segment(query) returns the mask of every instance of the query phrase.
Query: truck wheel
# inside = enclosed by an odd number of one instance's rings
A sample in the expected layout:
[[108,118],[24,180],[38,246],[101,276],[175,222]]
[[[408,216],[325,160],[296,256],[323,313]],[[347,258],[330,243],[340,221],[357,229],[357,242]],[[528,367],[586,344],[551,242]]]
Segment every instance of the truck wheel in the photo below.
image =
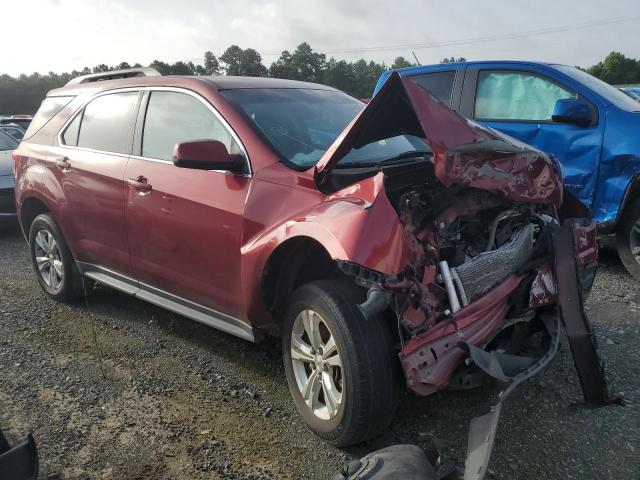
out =
[[616,232],[616,241],[618,253],[625,267],[636,279],[640,280],[640,198],[636,198],[625,210]]
[[345,447],[371,438],[386,429],[394,417],[398,398],[398,367],[389,330],[381,319],[365,319],[356,304],[364,300],[364,294],[351,282],[318,281],[301,286],[293,293],[285,320],[282,338],[284,365],[289,387],[296,406],[309,428],[319,436],[335,446]]
[[[31,224],[29,236],[30,251],[33,267],[39,283],[44,291],[55,300],[66,302],[79,298],[83,293],[83,280],[77,269],[75,262],[57,225],[50,214],[46,213],[37,216]],[[89,289],[90,280],[85,279],[85,287]]]

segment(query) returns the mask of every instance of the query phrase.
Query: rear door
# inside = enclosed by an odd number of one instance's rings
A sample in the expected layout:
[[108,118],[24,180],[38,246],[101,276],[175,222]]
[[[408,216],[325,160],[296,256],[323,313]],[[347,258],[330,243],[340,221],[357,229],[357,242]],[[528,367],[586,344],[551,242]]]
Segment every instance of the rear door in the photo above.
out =
[[142,287],[154,295],[153,302],[160,303],[168,301],[184,305],[183,299],[240,318],[240,250],[242,238],[244,205],[251,181],[248,165],[244,175],[223,171],[207,171],[175,167],[171,160],[175,144],[192,140],[214,139],[224,143],[230,153],[246,154],[230,128],[223,119],[205,99],[190,91],[157,89],[146,93],[145,98],[146,107],[140,110],[136,135],[135,154],[127,166],[125,177],[131,184],[127,189],[127,205],[126,220],[133,267]]
[[556,101],[560,99],[585,97],[578,92],[555,78],[548,72],[541,72],[530,69],[487,65],[482,67],[466,68],[461,114],[533,146],[555,157],[562,164],[565,187],[591,208],[597,179],[598,165],[604,129],[604,116],[600,115],[597,125],[582,126],[554,123],[551,117]]
[[135,116],[141,93],[137,91],[126,91],[99,95],[78,112],[63,129],[60,135],[60,146],[56,148],[53,168],[63,189],[64,207],[64,231],[77,261],[82,262],[84,270],[91,271],[102,268],[133,278],[124,215],[125,200],[124,173],[132,146]]

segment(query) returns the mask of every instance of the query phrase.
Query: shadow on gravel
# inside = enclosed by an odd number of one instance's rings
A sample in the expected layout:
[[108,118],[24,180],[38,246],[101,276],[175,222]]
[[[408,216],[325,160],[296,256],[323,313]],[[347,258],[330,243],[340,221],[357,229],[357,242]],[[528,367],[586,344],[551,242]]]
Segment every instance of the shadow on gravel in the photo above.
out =
[[18,224],[13,222],[6,224],[0,224],[0,241],[7,240],[14,240],[22,237],[22,233]]
[[207,351],[217,360],[221,358],[237,365],[247,376],[247,381],[262,381],[269,380],[269,384],[275,380],[278,385],[287,388],[281,360],[280,340],[268,337],[261,344],[254,344],[217,330],[107,287],[100,286],[90,293],[86,302],[80,301],[75,304],[76,308],[86,309],[90,312],[101,317],[112,317],[126,329],[126,322],[131,322],[148,329],[154,324],[160,329],[162,336],[158,343],[161,349],[167,346],[166,342],[173,342],[178,339],[197,349]]

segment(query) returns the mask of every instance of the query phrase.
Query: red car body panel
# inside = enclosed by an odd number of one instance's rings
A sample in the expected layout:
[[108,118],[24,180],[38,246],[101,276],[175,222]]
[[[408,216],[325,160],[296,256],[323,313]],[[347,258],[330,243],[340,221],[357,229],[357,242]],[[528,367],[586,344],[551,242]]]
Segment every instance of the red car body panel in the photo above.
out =
[[[312,239],[333,259],[347,261],[390,277],[403,271],[415,257],[398,214],[385,194],[383,172],[336,191],[322,187],[339,160],[351,149],[393,134],[412,134],[425,138],[433,150],[436,175],[444,185],[459,190],[468,186],[497,193],[510,200],[560,205],[563,190],[558,169],[547,157],[527,147],[497,151],[491,142],[502,138],[459,117],[407,79],[394,75],[336,140],[315,168],[302,173],[289,169],[211,82],[193,77],[138,77],[52,91],[49,95],[76,95],[75,99],[38,132],[20,145],[15,156],[16,196],[19,211],[32,198],[44,203],[60,226],[76,260],[99,264],[137,281],[230,315],[256,329],[275,323],[263,298],[263,280],[267,263],[276,250],[296,238]],[[253,173],[249,176],[177,168],[169,163],[154,163],[135,157],[98,154],[59,145],[57,136],[65,121],[92,96],[107,89],[162,87],[185,89],[197,93],[224,117],[245,146]],[[455,313],[452,323],[442,322],[406,343],[400,354],[410,388],[425,395],[445,386],[464,352],[454,346],[461,331],[467,342],[479,345],[504,323],[508,296],[520,283],[520,277],[512,276],[481,298]],[[144,193],[128,185],[127,181],[142,176],[154,189]],[[580,236],[584,249],[594,248],[594,239],[587,232]],[[58,167],[56,160],[68,157],[70,169]]]
[[148,194],[131,187],[126,187],[126,225],[132,268],[138,281],[238,318],[244,318],[242,291],[240,279],[240,249],[243,236],[243,213],[251,181],[248,177],[209,172],[194,175],[194,170],[177,168],[170,163],[151,162],[131,157],[126,168],[125,179],[145,176],[152,189]]
[[450,322],[440,322],[422,335],[413,338],[403,346],[400,356],[408,386],[421,395],[428,395],[445,387],[449,382],[451,375],[465,355],[464,350],[452,347],[462,341],[475,346],[480,345],[503,325],[509,308],[508,301],[509,296],[519,285],[522,278],[513,275],[484,296],[455,313]]

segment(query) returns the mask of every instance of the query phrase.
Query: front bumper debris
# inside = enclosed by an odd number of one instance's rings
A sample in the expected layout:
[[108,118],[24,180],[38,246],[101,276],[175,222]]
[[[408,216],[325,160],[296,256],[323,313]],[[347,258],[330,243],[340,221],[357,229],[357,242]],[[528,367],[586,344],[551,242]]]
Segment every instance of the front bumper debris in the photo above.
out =
[[526,357],[488,352],[472,345],[465,344],[463,348],[467,349],[471,358],[479,368],[500,381],[505,382],[508,386],[498,394],[498,401],[487,414],[472,419],[468,439],[468,452],[465,464],[464,480],[482,480],[486,474],[497,430],[502,404],[518,385],[537,374],[548,366],[557,353],[560,339],[560,321],[558,316],[544,316],[542,321],[551,339],[547,352],[538,359]]
[[468,344],[461,344],[462,348],[468,351],[470,357],[476,365],[489,375],[506,384],[506,388],[500,392],[497,404],[492,407],[490,412],[482,416],[472,419],[468,439],[468,454],[465,464],[464,480],[482,480],[486,474],[497,429],[502,403],[518,385],[543,370],[556,355],[559,344],[561,319],[568,337],[575,365],[581,383],[585,404],[590,407],[600,407],[620,402],[622,396],[609,396],[604,370],[604,365],[598,356],[596,340],[590,323],[583,306],[583,283],[576,248],[575,235],[580,226],[576,226],[576,220],[567,220],[560,226],[555,226],[553,232],[553,243],[557,289],[557,314],[542,317],[543,323],[551,339],[547,352],[537,360],[531,358],[488,352]]

